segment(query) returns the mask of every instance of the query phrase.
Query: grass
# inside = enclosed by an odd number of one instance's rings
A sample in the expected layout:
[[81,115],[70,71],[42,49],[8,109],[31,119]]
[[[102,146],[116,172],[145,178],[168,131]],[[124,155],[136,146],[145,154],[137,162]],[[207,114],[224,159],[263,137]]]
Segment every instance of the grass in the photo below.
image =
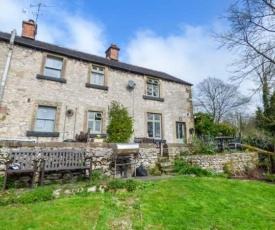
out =
[[139,189],[134,192],[98,193],[92,193],[87,196],[76,195],[67,197],[62,197],[58,199],[28,204],[14,204],[0,207],[0,221],[2,230],[9,229],[97,229],[101,230],[112,229],[205,229],[273,229],[275,222],[275,215],[274,211],[275,207],[275,185],[253,181],[245,181],[233,180],[222,178],[200,177],[181,176],[176,178],[145,184]]

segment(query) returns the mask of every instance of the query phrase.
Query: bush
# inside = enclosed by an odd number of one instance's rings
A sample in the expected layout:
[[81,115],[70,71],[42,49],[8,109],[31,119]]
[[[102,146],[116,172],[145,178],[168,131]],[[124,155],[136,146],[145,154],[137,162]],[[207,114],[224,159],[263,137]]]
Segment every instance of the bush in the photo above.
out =
[[109,123],[107,127],[107,131],[108,135],[107,141],[113,143],[127,143],[129,140],[133,132],[133,119],[129,114],[126,108],[122,106],[122,105],[115,101],[112,101],[108,115],[109,117]]
[[191,141],[191,150],[192,154],[202,154],[209,155],[217,153],[214,151],[218,149],[217,142],[213,140],[205,138],[205,137],[201,139],[195,136],[194,136]]
[[275,140],[274,136],[266,132],[254,132],[243,138],[243,143],[247,144],[248,145],[256,147],[260,149],[272,152],[274,152]]
[[132,192],[132,191],[136,190],[137,187],[139,183],[137,181],[131,180],[127,180],[125,186],[128,192]]
[[203,169],[199,166],[195,165],[193,166],[188,163],[190,162],[180,159],[175,159],[175,165],[174,172],[180,174],[192,174],[198,176],[212,176],[216,175],[216,173],[212,171],[204,169]]
[[275,182],[275,174],[266,173],[263,174],[265,179],[266,180],[271,182]]
[[115,192],[119,189],[122,189],[126,187],[126,184],[124,180],[120,179],[115,179],[111,181],[107,184],[107,190],[114,190]]

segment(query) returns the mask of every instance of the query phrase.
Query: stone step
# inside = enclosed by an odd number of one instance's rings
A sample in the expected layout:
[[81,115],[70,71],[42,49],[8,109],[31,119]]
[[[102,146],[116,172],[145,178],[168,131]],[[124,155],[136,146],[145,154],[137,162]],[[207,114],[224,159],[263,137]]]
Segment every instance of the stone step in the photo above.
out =
[[175,165],[171,162],[159,162],[160,168],[165,168],[170,167]]
[[158,157],[158,161],[161,162],[169,162],[170,161],[168,157]]
[[174,167],[166,167],[168,168],[163,168],[161,169],[162,173],[167,174],[169,173],[170,175],[172,171],[173,173]]

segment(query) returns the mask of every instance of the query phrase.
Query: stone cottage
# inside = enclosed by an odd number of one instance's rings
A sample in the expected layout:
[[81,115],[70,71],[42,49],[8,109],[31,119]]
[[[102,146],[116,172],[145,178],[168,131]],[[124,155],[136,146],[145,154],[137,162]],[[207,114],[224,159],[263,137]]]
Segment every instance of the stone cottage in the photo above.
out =
[[136,137],[147,137],[156,140],[165,140],[169,143],[185,143],[194,129],[191,94],[191,84],[165,73],[124,63],[119,61],[119,48],[113,44],[106,50],[106,57],[101,57],[86,53],[35,40],[37,27],[34,21],[30,20],[22,22],[22,36],[17,36],[15,30],[10,33],[0,32],[0,78],[1,82],[0,95],[0,140],[19,140],[45,142],[60,142],[66,139],[74,139],[76,134],[90,130],[91,135],[106,134],[108,121],[108,107],[113,100],[117,101],[127,108],[130,114],[134,119],[134,132],[132,140]]

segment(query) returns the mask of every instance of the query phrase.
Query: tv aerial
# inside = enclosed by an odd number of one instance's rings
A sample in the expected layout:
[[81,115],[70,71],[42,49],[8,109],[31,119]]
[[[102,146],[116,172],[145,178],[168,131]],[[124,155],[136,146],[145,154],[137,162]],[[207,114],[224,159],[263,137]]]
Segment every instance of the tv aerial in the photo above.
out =
[[[37,4],[30,4],[30,8],[37,8],[37,10],[33,12],[32,13],[36,16],[35,21],[36,25],[38,20],[39,15],[42,15],[41,12],[40,13],[42,7],[53,7],[55,6],[50,6],[43,4],[41,1]],[[23,12],[25,12],[24,10],[23,8]]]

